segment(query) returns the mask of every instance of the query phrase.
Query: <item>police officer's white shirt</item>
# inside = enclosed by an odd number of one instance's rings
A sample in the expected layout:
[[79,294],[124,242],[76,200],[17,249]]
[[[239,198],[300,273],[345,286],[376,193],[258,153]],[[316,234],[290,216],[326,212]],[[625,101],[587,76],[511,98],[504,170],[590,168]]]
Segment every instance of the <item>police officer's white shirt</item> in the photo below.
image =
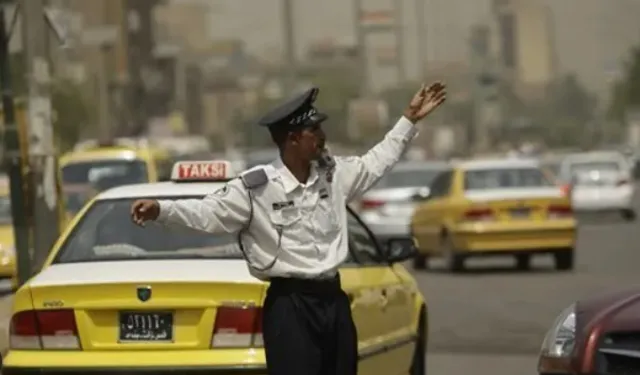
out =
[[[257,168],[264,168],[269,180],[267,184],[254,190],[253,217],[250,228],[243,236],[243,242],[248,258],[252,275],[265,281],[271,277],[323,278],[334,276],[348,255],[347,203],[365,192],[399,161],[408,144],[417,134],[417,128],[403,116],[386,135],[384,139],[361,157],[334,157],[336,162],[333,177],[329,182],[323,169],[313,167],[306,183],[300,183],[279,159],[270,164]],[[240,179],[234,179],[223,188],[201,199],[159,200],[160,212],[157,222],[182,225],[214,234],[238,233],[250,218],[250,203],[248,193]],[[272,267],[264,271],[257,270],[270,264],[276,258]]]

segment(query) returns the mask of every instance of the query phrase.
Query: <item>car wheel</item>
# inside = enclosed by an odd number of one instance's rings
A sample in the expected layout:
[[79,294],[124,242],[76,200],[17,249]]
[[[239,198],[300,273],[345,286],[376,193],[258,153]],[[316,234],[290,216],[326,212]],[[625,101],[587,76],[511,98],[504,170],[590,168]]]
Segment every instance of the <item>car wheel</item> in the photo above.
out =
[[518,254],[515,256],[516,260],[516,266],[517,270],[526,271],[530,269],[531,267],[531,255],[529,254]]
[[441,240],[441,253],[443,254],[445,261],[446,269],[451,272],[460,272],[464,270],[464,256],[456,252],[452,242],[448,236],[445,234]]
[[416,337],[416,344],[410,369],[410,375],[426,375],[426,350],[427,340],[425,332],[426,316],[425,308],[423,307],[421,311],[421,315],[420,320],[418,325],[418,329]]
[[413,259],[412,261],[413,265],[414,270],[424,270],[428,268],[428,258],[426,255],[422,254],[416,254]]
[[574,268],[574,249],[569,249],[567,250],[558,251],[553,254],[555,262],[555,268],[562,271],[571,270]]
[[636,214],[634,210],[632,209],[625,209],[621,211],[621,215],[624,220],[629,222],[634,221],[635,221],[636,217]]

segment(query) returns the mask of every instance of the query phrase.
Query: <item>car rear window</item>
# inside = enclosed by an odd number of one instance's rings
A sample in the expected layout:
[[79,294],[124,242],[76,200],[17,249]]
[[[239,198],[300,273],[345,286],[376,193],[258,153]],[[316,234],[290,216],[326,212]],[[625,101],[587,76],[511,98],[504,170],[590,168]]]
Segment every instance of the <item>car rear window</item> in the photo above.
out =
[[465,190],[478,190],[512,188],[547,187],[554,185],[539,168],[500,168],[498,169],[483,169],[466,171],[464,175],[464,186]]
[[588,161],[583,162],[572,162],[570,165],[570,171],[572,175],[594,172],[620,172],[622,169],[621,163],[617,161]]
[[[214,235],[183,227],[167,226],[148,221],[143,229],[130,221],[130,209],[133,199],[101,200],[95,202],[82,217],[57,254],[54,263],[92,262],[118,260],[165,259],[187,259],[214,258],[237,259],[242,258],[242,254],[237,244],[237,235]],[[191,197],[198,199],[203,197]]]
[[393,170],[380,179],[374,188],[378,189],[402,187],[425,187],[430,186],[435,177],[440,173],[440,170],[432,169],[425,169],[421,170]]

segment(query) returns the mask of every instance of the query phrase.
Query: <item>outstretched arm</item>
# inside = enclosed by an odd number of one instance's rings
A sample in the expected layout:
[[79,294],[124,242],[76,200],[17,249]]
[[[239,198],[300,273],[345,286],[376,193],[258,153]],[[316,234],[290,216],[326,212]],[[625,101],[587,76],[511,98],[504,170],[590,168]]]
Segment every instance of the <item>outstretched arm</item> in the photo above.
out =
[[227,233],[238,233],[249,219],[251,209],[248,194],[240,179],[235,179],[227,183],[223,188],[201,199],[158,200],[159,212],[156,222],[185,226],[198,230],[216,234]]

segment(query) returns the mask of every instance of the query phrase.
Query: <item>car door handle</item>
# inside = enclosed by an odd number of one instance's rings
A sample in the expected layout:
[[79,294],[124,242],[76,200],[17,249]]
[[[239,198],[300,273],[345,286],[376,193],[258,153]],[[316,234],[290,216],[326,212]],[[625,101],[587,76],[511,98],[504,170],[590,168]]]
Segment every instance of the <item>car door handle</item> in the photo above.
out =
[[380,308],[384,310],[388,305],[389,301],[386,290],[383,290],[380,295],[379,298],[379,304]]

